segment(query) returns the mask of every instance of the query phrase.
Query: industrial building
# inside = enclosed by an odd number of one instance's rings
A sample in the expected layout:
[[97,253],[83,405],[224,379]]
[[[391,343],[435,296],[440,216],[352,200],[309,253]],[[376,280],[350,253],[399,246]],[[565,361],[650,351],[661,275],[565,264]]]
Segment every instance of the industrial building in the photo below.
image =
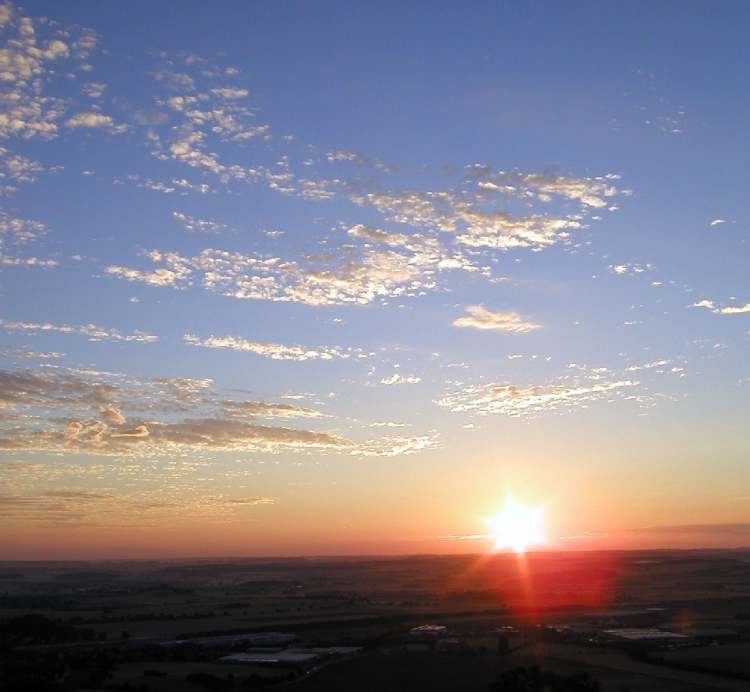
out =
[[432,639],[445,638],[448,634],[448,629],[446,626],[430,624],[423,625],[411,628],[409,633],[411,637],[425,639]]

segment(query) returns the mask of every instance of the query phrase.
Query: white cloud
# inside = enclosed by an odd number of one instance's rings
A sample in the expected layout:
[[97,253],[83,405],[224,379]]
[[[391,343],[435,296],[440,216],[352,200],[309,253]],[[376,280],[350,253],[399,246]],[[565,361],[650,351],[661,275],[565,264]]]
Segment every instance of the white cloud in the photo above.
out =
[[505,250],[520,248],[540,249],[568,239],[570,230],[582,228],[581,216],[577,214],[560,217],[552,217],[542,214],[534,214],[516,219],[506,211],[485,208],[480,197],[460,191],[435,192],[370,193],[353,197],[359,205],[370,204],[382,212],[390,214],[389,220],[405,224],[456,234],[455,242],[469,247]]
[[228,336],[219,337],[211,336],[205,339],[201,339],[193,335],[188,334],[183,336],[183,341],[191,345],[216,349],[225,349],[248,352],[275,360],[286,360],[299,361],[345,359],[350,357],[352,351],[343,350],[337,347],[322,347],[308,348],[297,345],[290,346],[279,344],[257,342],[240,337]]
[[703,299],[691,305],[691,307],[695,307],[709,309],[712,313],[726,315],[750,313],[750,303],[734,306],[717,306],[713,300]]
[[47,227],[42,223],[34,220],[17,218],[11,217],[4,212],[0,211],[0,249],[2,249],[2,244],[4,240],[9,240],[17,244],[25,243],[34,240],[47,233]]
[[12,183],[31,183],[36,181],[39,175],[46,170],[44,166],[38,162],[18,154],[12,153],[4,147],[0,147],[0,183],[2,186],[0,189],[0,194],[10,195],[18,189]]
[[625,368],[625,372],[633,372],[658,368],[662,368],[670,364],[671,360],[661,359],[660,360],[648,362],[643,364],[637,365],[632,365]]
[[216,234],[227,230],[229,227],[224,224],[209,220],[198,218],[175,210],[172,215],[175,220],[182,226],[184,230],[190,232]]
[[143,342],[147,343],[157,341],[159,337],[137,330],[131,334],[123,334],[118,330],[101,327],[94,324],[88,324],[75,326],[66,324],[58,325],[50,323],[34,323],[11,321],[0,319],[0,326],[9,331],[25,331],[34,333],[43,332],[53,332],[84,335],[91,341],[111,341],[134,342]]
[[525,320],[517,313],[513,311],[492,311],[480,305],[466,307],[468,315],[457,319],[452,323],[454,327],[465,328],[473,328],[483,330],[496,330],[514,333],[527,333],[539,329],[541,325]]
[[108,128],[113,125],[113,121],[111,117],[97,112],[82,112],[73,116],[66,121],[66,125],[71,128]]
[[304,303],[310,305],[368,304],[377,299],[415,295],[436,288],[436,277],[440,272],[458,269],[473,272],[482,271],[460,253],[449,254],[439,241],[419,235],[389,234],[373,229],[362,231],[363,227],[355,227],[350,234],[356,238],[380,239],[375,248],[371,242],[350,251],[343,248],[333,256],[307,257],[303,262],[255,254],[234,253],[210,248],[193,257],[185,257],[173,252],[150,251],[145,254],[152,262],[164,265],[153,272],[115,265],[105,268],[108,274],[130,281],[142,282],[156,286],[184,287],[190,284],[193,273],[200,273],[202,286],[207,290],[235,298]]
[[248,89],[238,88],[230,88],[226,87],[224,88],[217,88],[211,89],[211,93],[225,100],[233,100],[245,98],[249,95]]
[[380,384],[386,385],[415,384],[421,382],[421,378],[416,376],[404,376],[399,373],[393,373],[392,375],[385,377],[380,380]]
[[[507,173],[502,171],[494,173],[487,167],[478,164],[467,168],[467,187],[438,191],[419,191],[355,193],[352,199],[361,205],[369,204],[387,215],[391,221],[454,234],[456,243],[469,247],[505,250],[524,248],[539,250],[557,243],[568,242],[572,231],[585,228],[584,219],[591,209],[607,207],[610,211],[615,208],[608,200],[616,195],[630,193],[615,187],[614,182],[618,176],[610,175],[594,178],[576,178],[517,172]],[[507,197],[519,199],[527,203],[548,203],[555,199],[577,203],[578,209],[571,212],[560,209],[555,216],[538,211],[516,218],[505,209]]]
[[116,125],[112,117],[96,111],[85,111],[75,114],[66,121],[66,127],[73,129],[81,128],[86,129],[105,129],[109,132],[115,134],[122,134],[128,130],[128,125]]
[[550,202],[555,196],[579,202],[586,207],[603,208],[609,204],[608,199],[620,194],[628,194],[627,191],[618,190],[614,184],[621,176],[613,174],[592,178],[574,178],[561,175],[553,175],[515,171],[508,172],[504,171],[492,172],[488,166],[476,164],[467,168],[470,178],[476,181],[479,188],[486,191],[497,192],[507,196],[536,199],[543,202]]
[[63,354],[56,352],[39,352],[28,350],[16,350],[9,352],[0,352],[0,356],[12,356],[31,359],[46,360],[63,358]]
[[625,276],[631,276],[643,273],[652,269],[652,265],[648,264],[623,263],[625,264],[613,265],[609,265],[609,270],[618,275]]
[[524,386],[497,384],[470,385],[446,395],[435,403],[453,412],[466,412],[481,415],[503,415],[513,417],[525,416],[569,408],[584,407],[589,403],[612,395],[623,389],[627,389],[637,386],[638,382],[630,380],[614,380],[578,383],[567,383]]
[[[173,194],[186,195],[191,191],[197,192],[203,194],[214,192],[214,189],[206,183],[193,183],[184,178],[173,178],[168,182],[161,181],[135,174],[130,174],[126,176],[126,180],[135,184],[137,187],[167,194]],[[124,180],[116,179],[115,184],[122,184]]]
[[23,258],[4,256],[0,258],[0,264],[12,266],[33,266],[45,269],[53,268],[58,266],[59,262],[55,260],[43,259],[33,256]]
[[327,152],[325,155],[326,160],[331,163],[347,162],[359,166],[368,166],[384,172],[392,172],[393,168],[385,164],[380,160],[371,158],[358,153],[339,149]]
[[2,11],[3,42],[0,51],[0,81],[3,85],[0,101],[0,139],[21,138],[53,139],[58,133],[58,123],[65,115],[72,99],[58,95],[64,90],[70,92],[70,85],[76,85],[80,74],[92,68],[86,61],[96,46],[96,37],[90,30],[63,26],[46,18],[37,18],[22,14],[6,3]]
[[178,288],[188,284],[192,271],[187,261],[175,253],[160,253],[156,250],[147,254],[154,261],[162,261],[169,265],[149,272],[144,272],[131,268],[114,265],[107,266],[105,270],[107,274],[133,282],[139,282],[154,286],[163,287],[167,286]]

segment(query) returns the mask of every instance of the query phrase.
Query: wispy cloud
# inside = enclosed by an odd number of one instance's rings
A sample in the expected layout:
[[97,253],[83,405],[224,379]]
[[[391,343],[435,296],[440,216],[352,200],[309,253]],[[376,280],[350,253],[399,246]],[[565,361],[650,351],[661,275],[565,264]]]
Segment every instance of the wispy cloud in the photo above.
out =
[[480,415],[501,415],[513,417],[525,416],[570,408],[586,407],[589,403],[615,395],[620,391],[635,387],[640,383],[630,380],[615,380],[594,382],[579,384],[553,384],[522,386],[489,383],[491,384],[470,385],[447,394],[435,403],[455,413],[472,413]]
[[217,234],[222,232],[228,230],[229,226],[217,222],[205,219],[201,219],[175,210],[172,215],[175,220],[182,226],[185,231],[193,233],[198,233]]
[[452,323],[454,327],[465,328],[473,328],[483,330],[494,330],[515,333],[527,333],[538,329],[542,326],[524,319],[517,313],[513,311],[492,311],[480,305],[473,305],[466,308],[468,315],[457,319]]
[[9,331],[21,331],[37,333],[53,332],[71,334],[78,334],[88,337],[88,341],[108,341],[139,342],[148,343],[157,341],[159,337],[136,329],[132,334],[125,334],[116,329],[102,327],[94,324],[76,325],[63,324],[18,322],[0,319],[0,326]]
[[384,377],[380,380],[380,384],[387,385],[414,384],[421,382],[421,378],[417,376],[405,376],[398,373],[393,373],[392,375]]
[[275,360],[286,360],[299,361],[345,359],[350,357],[357,352],[353,350],[344,350],[337,347],[322,347],[308,348],[297,345],[290,346],[279,344],[258,342],[240,337],[228,336],[211,336],[201,339],[193,335],[188,334],[183,336],[183,341],[188,344],[205,348],[220,349],[226,349],[252,353]]

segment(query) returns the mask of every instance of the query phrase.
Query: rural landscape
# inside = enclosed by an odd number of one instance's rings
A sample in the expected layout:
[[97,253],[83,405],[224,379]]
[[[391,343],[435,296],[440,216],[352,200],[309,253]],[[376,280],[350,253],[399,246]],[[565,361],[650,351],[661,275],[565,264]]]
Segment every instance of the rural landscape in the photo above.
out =
[[[550,689],[649,692],[746,691],[750,676],[750,550],[555,553],[515,555],[141,561],[5,563],[0,578],[3,690],[144,690],[159,691],[275,689],[322,690],[515,690]],[[535,670],[560,677],[559,687],[513,687],[512,676]]]

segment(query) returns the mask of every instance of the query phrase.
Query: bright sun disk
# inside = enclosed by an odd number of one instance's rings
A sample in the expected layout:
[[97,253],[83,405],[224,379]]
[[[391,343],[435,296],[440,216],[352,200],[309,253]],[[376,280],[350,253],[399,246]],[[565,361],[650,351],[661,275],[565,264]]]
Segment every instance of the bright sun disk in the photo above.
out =
[[528,507],[519,503],[509,496],[506,500],[503,510],[494,516],[485,520],[494,541],[494,548],[499,550],[504,549],[511,549],[518,553],[524,553],[528,547],[545,543],[546,539],[543,526],[544,512],[544,507]]

